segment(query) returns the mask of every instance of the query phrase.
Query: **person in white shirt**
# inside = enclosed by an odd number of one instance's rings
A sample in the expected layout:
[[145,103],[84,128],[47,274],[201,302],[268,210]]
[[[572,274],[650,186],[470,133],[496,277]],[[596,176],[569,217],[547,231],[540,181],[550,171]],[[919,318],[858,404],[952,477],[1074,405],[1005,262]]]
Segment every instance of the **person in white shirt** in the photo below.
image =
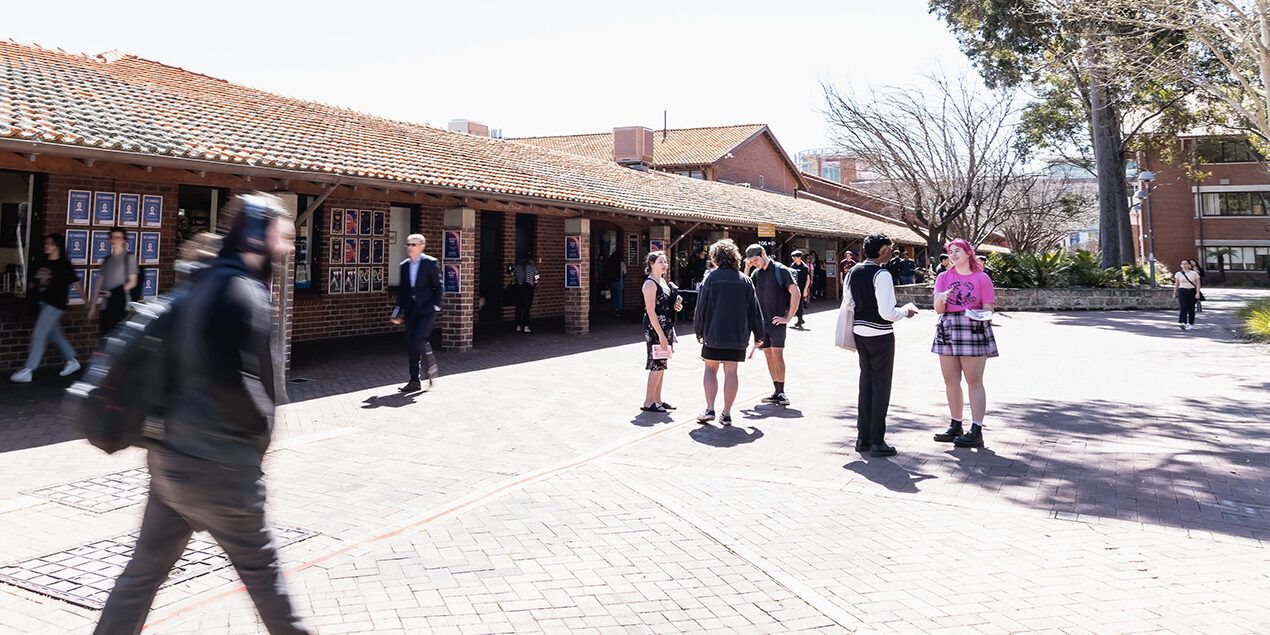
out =
[[855,337],[860,369],[857,421],[858,434],[855,449],[873,456],[894,456],[898,451],[885,442],[886,418],[889,407],[894,365],[895,339],[892,324],[906,317],[913,317],[917,313],[914,309],[902,310],[897,308],[892,274],[883,266],[892,257],[893,243],[886,235],[876,234],[865,237],[863,251],[866,260],[852,268],[844,277],[844,296],[848,307],[854,311],[854,325],[852,331]]
[[1201,288],[1201,275],[1195,271],[1187,260],[1181,260],[1180,265],[1180,270],[1174,274],[1174,297],[1179,301],[1179,315],[1178,320],[1181,330],[1190,330],[1194,328],[1197,298]]

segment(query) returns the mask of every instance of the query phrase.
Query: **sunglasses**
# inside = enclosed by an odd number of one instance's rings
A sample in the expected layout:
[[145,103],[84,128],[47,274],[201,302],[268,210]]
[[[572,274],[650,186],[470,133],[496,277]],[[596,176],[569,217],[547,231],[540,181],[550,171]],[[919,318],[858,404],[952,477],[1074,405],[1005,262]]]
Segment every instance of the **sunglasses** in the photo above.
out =
[[407,243],[407,246],[421,246],[421,243],[414,242],[411,242]]

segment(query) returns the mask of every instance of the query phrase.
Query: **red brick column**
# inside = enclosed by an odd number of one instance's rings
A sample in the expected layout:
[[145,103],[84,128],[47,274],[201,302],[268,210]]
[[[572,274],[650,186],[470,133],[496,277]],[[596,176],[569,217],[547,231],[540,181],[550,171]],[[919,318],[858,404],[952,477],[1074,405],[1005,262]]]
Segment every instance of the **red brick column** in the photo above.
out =
[[295,271],[296,261],[294,252],[274,260],[275,265],[271,277],[270,288],[274,307],[275,319],[272,340],[274,363],[283,369],[285,375],[289,375],[291,358],[291,342],[295,311],[294,298]]
[[[445,210],[442,238],[438,251],[442,265],[443,285],[449,270],[457,266],[459,275],[459,293],[445,293],[439,324],[442,334],[442,349],[464,352],[471,350],[473,343],[473,331],[476,318],[476,270],[475,247],[477,236],[476,211],[470,208],[454,208]],[[445,236],[448,231],[460,231],[460,259],[445,259],[446,240]]]
[[[580,269],[580,288],[566,288],[564,312],[565,320],[565,333],[571,335],[584,335],[589,333],[590,288],[590,258],[589,249],[591,244],[589,220],[575,218],[565,220],[565,236],[579,236],[580,248],[580,260],[565,260],[566,265],[577,265]],[[551,262],[556,259],[548,257],[544,262]]]

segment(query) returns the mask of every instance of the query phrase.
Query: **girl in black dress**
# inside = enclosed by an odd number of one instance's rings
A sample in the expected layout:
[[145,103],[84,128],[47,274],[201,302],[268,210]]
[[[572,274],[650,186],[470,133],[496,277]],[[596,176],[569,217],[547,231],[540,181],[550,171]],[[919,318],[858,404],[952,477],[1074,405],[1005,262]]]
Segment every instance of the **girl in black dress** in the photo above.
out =
[[683,309],[683,302],[676,286],[667,280],[669,262],[663,250],[649,253],[646,262],[646,271],[648,275],[642,286],[642,292],[645,310],[643,318],[646,340],[646,368],[649,372],[644,403],[641,411],[665,413],[675,407],[662,401],[661,394],[665,371],[676,340],[674,328],[675,313]]

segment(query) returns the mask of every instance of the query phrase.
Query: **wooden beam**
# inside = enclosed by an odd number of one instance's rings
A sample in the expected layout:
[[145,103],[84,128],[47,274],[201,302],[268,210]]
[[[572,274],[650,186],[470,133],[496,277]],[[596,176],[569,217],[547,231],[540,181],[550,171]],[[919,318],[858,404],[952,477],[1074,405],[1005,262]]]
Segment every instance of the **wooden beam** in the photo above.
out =
[[77,159],[87,167],[92,168],[96,163],[96,159],[90,158],[85,159]]
[[330,184],[319,196],[309,203],[308,207],[300,215],[295,222],[297,226],[301,225],[309,220],[313,214],[322,204],[340,185],[340,181],[338,178],[335,182]]
[[704,223],[702,222],[696,222],[691,228],[684,232],[669,245],[666,249],[671,250],[684,238],[688,236],[701,225]]

